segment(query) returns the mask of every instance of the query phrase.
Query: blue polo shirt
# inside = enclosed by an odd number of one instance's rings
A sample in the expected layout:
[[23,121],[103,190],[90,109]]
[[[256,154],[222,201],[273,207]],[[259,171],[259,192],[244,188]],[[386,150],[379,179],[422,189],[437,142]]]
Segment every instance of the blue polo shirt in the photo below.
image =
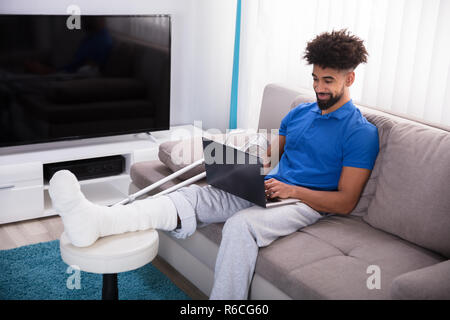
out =
[[307,187],[315,190],[334,191],[338,189],[338,184],[343,166],[363,168],[372,170],[379,150],[378,128],[367,121],[351,100],[340,108],[323,116],[317,102],[302,104],[292,109],[282,120],[279,131],[280,135],[286,136],[284,151],[280,160],[276,167],[271,170],[265,179],[273,178],[288,184]]

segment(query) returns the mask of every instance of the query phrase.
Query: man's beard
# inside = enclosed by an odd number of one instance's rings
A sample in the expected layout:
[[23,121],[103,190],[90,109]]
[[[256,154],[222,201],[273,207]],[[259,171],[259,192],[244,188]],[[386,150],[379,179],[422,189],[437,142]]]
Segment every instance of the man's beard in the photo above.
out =
[[343,88],[340,94],[335,96],[332,95],[334,94],[330,94],[330,98],[327,100],[320,100],[317,93],[316,91],[316,96],[318,105],[321,110],[326,110],[333,106],[333,105],[341,99],[344,93],[344,88]]

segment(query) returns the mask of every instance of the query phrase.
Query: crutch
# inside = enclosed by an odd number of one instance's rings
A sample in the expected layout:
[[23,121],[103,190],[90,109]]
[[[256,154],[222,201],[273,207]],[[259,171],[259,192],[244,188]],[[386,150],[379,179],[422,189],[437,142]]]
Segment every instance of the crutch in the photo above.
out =
[[[194,168],[199,165],[203,164],[205,160],[202,158],[187,166],[162,179],[161,180],[150,185],[120,201],[111,206],[122,205],[127,204],[132,202],[138,197],[147,193],[161,185],[171,180],[176,178],[182,174]],[[178,189],[185,186],[200,180],[207,176],[205,171],[201,173],[188,179],[176,185],[162,191],[150,197],[154,197],[169,193]]]
[[[161,185],[167,182],[176,178],[182,174],[204,163],[205,159],[202,158],[185,167],[162,179],[161,180],[150,185],[120,201],[111,206],[122,205],[127,204],[132,202],[138,197],[147,193]],[[182,182],[176,185],[162,191],[150,197],[160,196],[174,191],[180,188],[200,180],[206,177],[206,172],[203,172]],[[244,146],[240,147],[234,146],[238,149],[245,151],[252,143],[260,145],[268,141],[261,140],[260,136],[257,136],[256,141],[257,142],[249,140]],[[231,136],[226,139],[225,144],[227,144],[228,140]]]

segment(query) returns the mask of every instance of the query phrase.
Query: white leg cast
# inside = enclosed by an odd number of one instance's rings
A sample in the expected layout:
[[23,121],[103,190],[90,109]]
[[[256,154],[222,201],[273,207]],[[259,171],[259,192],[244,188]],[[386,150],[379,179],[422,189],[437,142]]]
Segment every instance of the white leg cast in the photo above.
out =
[[136,201],[129,205],[118,205],[111,207],[103,206],[95,204],[87,200],[81,191],[79,183],[74,175],[69,170],[61,170],[54,174],[50,181],[49,192],[55,210],[62,218],[66,233],[71,241],[76,246],[83,247],[92,245],[99,237],[133,231],[150,229],[151,228],[165,230],[174,230],[177,225],[177,211],[172,201],[166,196],[162,196]]
[[[87,200],[81,191],[79,182],[69,170],[61,170],[55,173],[49,183],[49,194],[55,210],[62,218],[66,233],[74,246],[84,247],[92,245],[99,237],[133,231],[150,229],[151,228],[170,231],[175,229],[177,225],[177,212],[175,206],[169,197],[163,195],[189,184],[193,183],[205,177],[205,172],[200,174],[161,192],[151,198],[143,200],[134,201],[136,197],[142,195],[192,169],[203,163],[205,159],[200,159],[190,165],[147,187],[110,207],[97,205]],[[131,204],[123,205],[132,202]]]

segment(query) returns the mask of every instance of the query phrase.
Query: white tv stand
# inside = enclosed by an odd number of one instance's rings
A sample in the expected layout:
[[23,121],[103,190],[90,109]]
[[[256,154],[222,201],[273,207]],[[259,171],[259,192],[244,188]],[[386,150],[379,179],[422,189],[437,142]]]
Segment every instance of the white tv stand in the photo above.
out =
[[0,148],[0,224],[55,215],[48,192],[48,181],[44,181],[43,164],[116,155],[122,155],[125,159],[125,171],[119,175],[80,181],[81,188],[87,199],[102,205],[110,205],[123,199],[129,195],[130,175],[130,167],[137,162],[154,160],[158,159],[158,146],[162,142],[194,134],[198,134],[201,130],[191,125],[173,126],[170,130],[155,132],[150,135],[146,134],[129,135],[68,141],[22,146]]

